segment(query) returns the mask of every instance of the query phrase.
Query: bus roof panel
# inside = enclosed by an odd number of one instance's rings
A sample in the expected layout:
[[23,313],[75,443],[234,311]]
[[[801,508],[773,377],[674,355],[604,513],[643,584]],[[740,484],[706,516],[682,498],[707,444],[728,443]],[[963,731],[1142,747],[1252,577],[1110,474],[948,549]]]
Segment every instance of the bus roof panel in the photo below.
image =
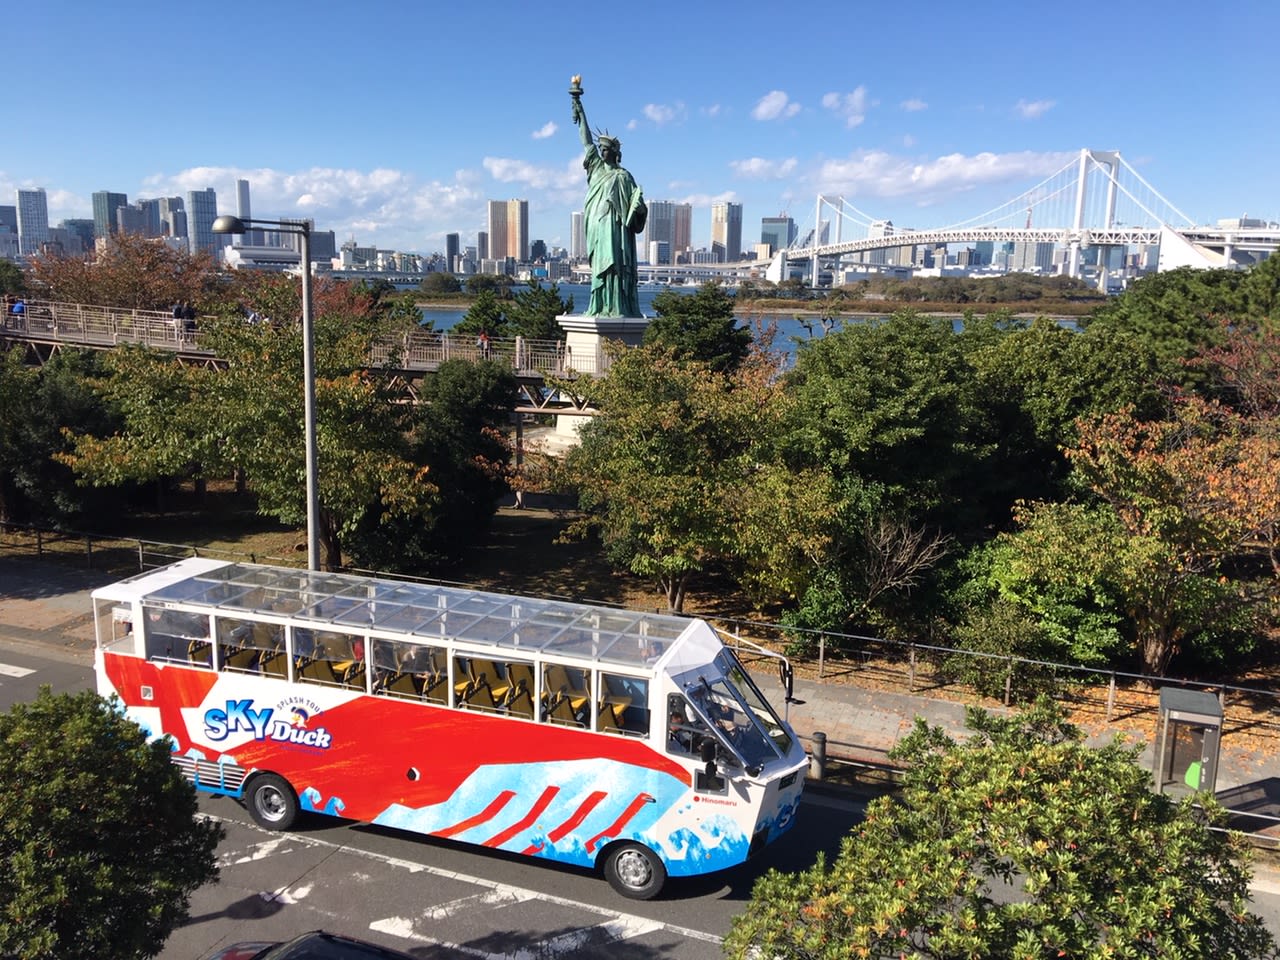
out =
[[655,650],[681,637],[696,621],[680,616],[598,607],[564,601],[512,596],[438,585],[247,564],[184,561],[130,582],[141,599],[272,613],[346,629],[373,630],[425,640],[444,637],[516,651],[541,650],[639,668],[653,662]]

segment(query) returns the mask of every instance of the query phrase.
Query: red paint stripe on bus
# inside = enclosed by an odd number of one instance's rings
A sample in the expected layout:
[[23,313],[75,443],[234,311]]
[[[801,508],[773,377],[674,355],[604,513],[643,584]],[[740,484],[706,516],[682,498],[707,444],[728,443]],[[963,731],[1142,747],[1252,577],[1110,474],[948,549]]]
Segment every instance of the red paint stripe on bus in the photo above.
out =
[[548,834],[548,840],[553,843],[557,842],[579,826],[599,803],[607,797],[607,793],[602,791],[596,791],[591,793],[571,816]]
[[487,807],[479,813],[452,826],[436,832],[435,835],[441,837],[452,837],[472,827],[492,819],[516,795],[514,791],[506,790],[497,795]]
[[628,806],[618,818],[605,830],[593,837],[586,845],[587,852],[592,852],[601,839],[615,837],[646,803],[653,802],[654,798],[645,793],[640,793]]
[[548,786],[524,818],[484,842],[483,845],[490,847],[498,847],[534,823],[550,804],[560,789],[558,786]]

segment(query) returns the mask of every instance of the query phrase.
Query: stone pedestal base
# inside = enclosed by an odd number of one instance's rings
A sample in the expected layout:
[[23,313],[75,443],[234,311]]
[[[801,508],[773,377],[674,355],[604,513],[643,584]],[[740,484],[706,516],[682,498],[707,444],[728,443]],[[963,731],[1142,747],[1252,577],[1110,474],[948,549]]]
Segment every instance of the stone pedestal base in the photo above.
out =
[[[599,317],[574,314],[557,316],[556,321],[565,332],[565,371],[592,376],[602,375],[607,369],[608,361],[603,345],[605,340],[618,340],[631,347],[640,346],[650,319],[643,317]],[[578,430],[590,417],[565,415],[556,417],[555,436],[560,443],[573,444],[578,443]]]

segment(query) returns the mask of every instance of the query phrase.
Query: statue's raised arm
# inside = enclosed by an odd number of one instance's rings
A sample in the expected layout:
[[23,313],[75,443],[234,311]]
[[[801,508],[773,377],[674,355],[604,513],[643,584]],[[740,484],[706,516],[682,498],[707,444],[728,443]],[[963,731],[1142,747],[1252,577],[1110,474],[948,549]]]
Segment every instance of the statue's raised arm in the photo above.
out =
[[587,316],[640,317],[635,238],[645,228],[647,210],[642,191],[628,171],[621,167],[621,143],[606,132],[593,139],[581,102],[581,76],[573,76],[569,91],[573,105],[573,120],[578,127],[585,154],[584,165],[587,172],[588,188],[583,211],[583,220],[592,275],[592,284]]

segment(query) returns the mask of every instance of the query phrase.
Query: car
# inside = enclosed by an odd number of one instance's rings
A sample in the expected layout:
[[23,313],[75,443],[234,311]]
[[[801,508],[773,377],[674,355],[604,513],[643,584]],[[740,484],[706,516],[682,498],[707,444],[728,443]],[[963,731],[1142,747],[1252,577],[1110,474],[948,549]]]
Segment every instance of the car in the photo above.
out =
[[312,931],[283,942],[248,941],[236,943],[223,948],[209,956],[206,960],[416,960],[407,954],[365,941],[323,931]]

